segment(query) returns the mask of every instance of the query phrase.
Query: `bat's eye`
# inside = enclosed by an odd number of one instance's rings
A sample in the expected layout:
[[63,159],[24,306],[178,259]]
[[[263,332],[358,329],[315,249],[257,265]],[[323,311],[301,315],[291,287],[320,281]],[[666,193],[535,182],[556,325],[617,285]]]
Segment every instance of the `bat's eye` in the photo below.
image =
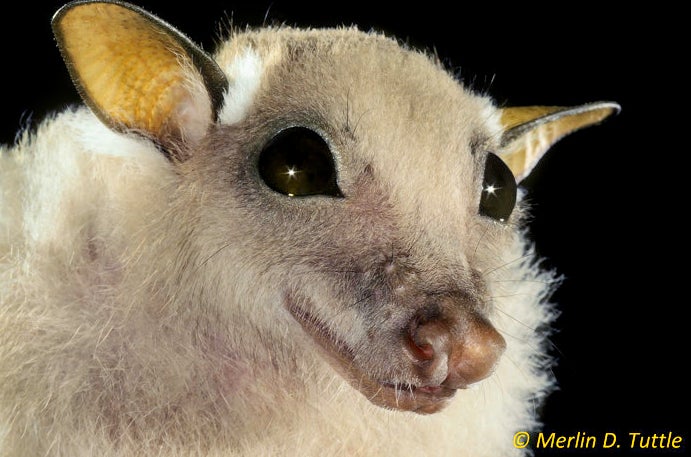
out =
[[503,222],[507,221],[513,210],[516,202],[517,186],[513,173],[499,157],[492,153],[488,153],[486,160],[482,189],[479,208],[479,213],[484,216]]
[[338,186],[336,169],[332,154],[328,145],[320,135],[309,129],[302,127],[292,127],[282,131],[271,140],[260,153],[258,167],[260,176],[271,189],[291,197],[296,196],[324,195],[336,197],[343,196]]

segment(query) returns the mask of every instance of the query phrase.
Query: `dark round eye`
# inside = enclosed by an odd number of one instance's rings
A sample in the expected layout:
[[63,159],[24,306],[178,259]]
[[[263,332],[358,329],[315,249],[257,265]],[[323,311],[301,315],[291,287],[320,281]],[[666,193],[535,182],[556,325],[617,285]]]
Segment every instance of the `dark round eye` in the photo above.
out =
[[482,189],[479,208],[479,213],[484,216],[489,217],[498,221],[504,222],[508,219],[512,212],[516,203],[517,185],[513,174],[506,164],[497,156],[492,153],[487,153]]
[[269,142],[260,153],[258,167],[260,176],[271,189],[291,197],[298,196],[323,195],[338,197],[343,197],[337,183],[337,175],[333,157],[328,145],[320,135],[309,129],[302,127],[292,127],[282,131]]

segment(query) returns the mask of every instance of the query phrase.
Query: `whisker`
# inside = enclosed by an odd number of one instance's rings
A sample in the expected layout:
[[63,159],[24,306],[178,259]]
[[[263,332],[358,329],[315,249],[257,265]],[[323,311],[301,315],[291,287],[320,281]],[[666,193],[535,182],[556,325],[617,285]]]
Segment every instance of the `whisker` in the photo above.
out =
[[403,249],[405,250],[402,252],[406,252],[411,253],[414,249],[419,243],[422,236],[422,230],[417,230],[414,235],[407,240],[406,244]]
[[266,26],[268,21],[269,15],[273,6],[273,2],[271,3],[270,3],[266,9],[266,11],[263,18],[262,26]]
[[[322,270],[322,272],[327,273],[344,273],[355,274],[362,273],[364,270],[348,269],[331,269],[329,270]],[[313,271],[291,271],[290,275],[294,276],[309,275],[313,275],[316,273]]]
[[547,281],[543,280],[531,279],[499,279],[492,282],[499,283],[531,283],[547,285],[558,284],[562,282],[561,279],[556,279]]
[[[563,353],[547,334],[549,332],[542,332],[535,327],[529,325],[507,312],[498,307],[494,308],[505,316],[529,330],[535,333],[543,333],[540,337],[540,341],[536,344],[531,345],[533,350],[541,350],[540,347],[544,343],[548,349],[556,351],[558,355],[563,355]],[[501,333],[514,339],[520,341],[525,341],[525,338],[521,338],[505,330],[506,329],[497,328]]]
[[355,123],[355,124],[352,131],[352,135],[355,136],[355,135],[364,115],[373,110],[369,109],[367,110],[366,110],[361,114],[360,115]]
[[489,227],[485,227],[485,229],[482,233],[480,237],[479,237],[474,249],[473,248],[472,258],[470,259],[471,263],[475,260],[480,244],[489,230]]
[[221,252],[225,249],[229,248],[231,245],[231,243],[226,243],[211,254],[197,266],[197,268],[195,272],[205,266],[210,260]]
[[[545,395],[550,389],[549,384],[547,387],[547,391],[542,391],[534,392],[530,400],[533,406],[532,413],[534,419],[538,419],[541,415],[538,411],[542,402],[544,399]],[[507,361],[516,368],[517,372],[526,379],[531,379],[534,375],[526,371],[523,364],[519,364],[512,358],[508,356],[505,356]],[[556,376],[550,366],[547,366],[547,362],[541,362],[539,366],[535,368],[540,372],[545,371],[550,373],[550,379],[553,384],[556,380]],[[503,393],[505,393],[503,378],[494,375],[493,379],[497,384]]]
[[[546,343],[548,348],[554,350],[559,356],[564,357],[565,355],[561,349],[555,344],[551,338],[545,336],[544,343]],[[550,371],[552,371],[551,369],[550,367]]]
[[518,257],[512,260],[498,266],[488,271],[484,272],[484,275],[489,275],[501,269],[523,260],[527,258],[536,256],[537,254],[535,252],[531,252],[524,255]]
[[367,295],[351,304],[347,305],[346,308],[353,308],[370,299],[373,295],[373,293],[372,293],[367,294]]
[[489,299],[502,298],[518,297],[523,296],[532,296],[535,294],[528,292],[517,292],[515,293],[506,294],[500,295],[491,295]]
[[[380,385],[377,391],[374,393],[372,395],[369,399],[371,401],[385,388],[381,385]],[[361,383],[362,385],[362,382]]]
[[[514,316],[498,307],[495,306],[495,309],[507,317],[526,328],[534,332],[538,330],[537,329],[527,324],[521,320],[515,317]],[[513,336],[511,335],[509,334],[509,336]]]
[[348,88],[346,95],[346,132],[351,132],[350,121],[350,104],[349,99],[350,101],[350,88]]

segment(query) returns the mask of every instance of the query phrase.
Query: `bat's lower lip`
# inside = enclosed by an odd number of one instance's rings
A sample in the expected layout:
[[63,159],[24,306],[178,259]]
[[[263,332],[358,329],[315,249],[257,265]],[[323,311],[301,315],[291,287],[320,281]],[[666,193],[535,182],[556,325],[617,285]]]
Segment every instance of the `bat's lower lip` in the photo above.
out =
[[385,383],[380,385],[383,389],[379,391],[376,399],[369,398],[372,402],[388,408],[414,412],[422,414],[431,414],[442,410],[448,403],[455,394],[457,390],[439,386],[416,386]]
[[442,386],[421,386],[409,384],[377,381],[371,377],[354,362],[354,352],[346,343],[338,338],[328,325],[296,304],[294,298],[289,295],[285,301],[285,306],[290,313],[302,327],[314,340],[321,349],[323,354],[332,367],[371,402],[376,405],[389,409],[414,412],[422,414],[430,414],[438,412],[444,408],[455,394],[457,390]]

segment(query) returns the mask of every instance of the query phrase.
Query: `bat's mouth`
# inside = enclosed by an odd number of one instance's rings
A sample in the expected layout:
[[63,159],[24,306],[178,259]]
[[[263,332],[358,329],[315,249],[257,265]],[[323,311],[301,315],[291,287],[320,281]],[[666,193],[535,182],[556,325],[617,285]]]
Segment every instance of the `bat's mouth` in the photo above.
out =
[[440,385],[416,385],[412,383],[390,382],[375,379],[356,364],[354,352],[326,323],[297,305],[289,295],[284,303],[287,309],[319,346],[329,362],[350,384],[374,404],[385,408],[404,411],[410,411],[422,414],[436,413],[445,407],[456,393],[456,389],[451,388]]

